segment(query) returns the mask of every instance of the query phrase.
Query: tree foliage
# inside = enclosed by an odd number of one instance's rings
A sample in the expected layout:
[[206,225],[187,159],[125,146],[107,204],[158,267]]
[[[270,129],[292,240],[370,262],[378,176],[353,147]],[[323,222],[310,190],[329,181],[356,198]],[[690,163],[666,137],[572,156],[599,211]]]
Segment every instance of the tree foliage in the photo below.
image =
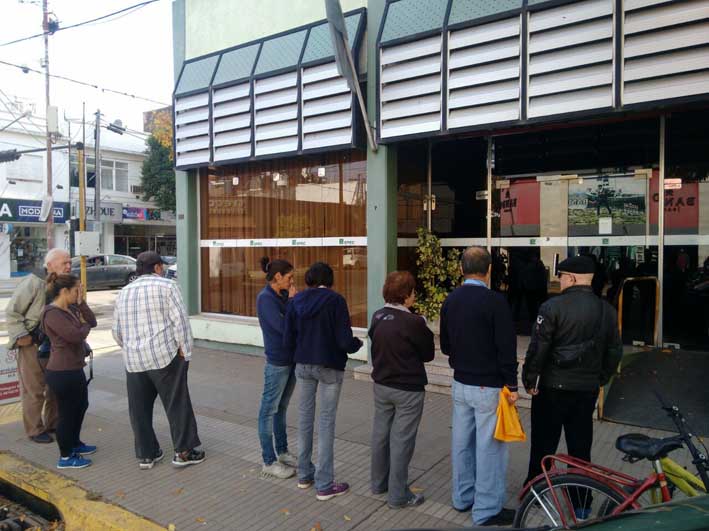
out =
[[172,149],[163,144],[153,133],[147,140],[146,158],[143,163],[142,170],[143,200],[155,202],[159,209],[165,210],[176,211],[175,173],[172,158]]

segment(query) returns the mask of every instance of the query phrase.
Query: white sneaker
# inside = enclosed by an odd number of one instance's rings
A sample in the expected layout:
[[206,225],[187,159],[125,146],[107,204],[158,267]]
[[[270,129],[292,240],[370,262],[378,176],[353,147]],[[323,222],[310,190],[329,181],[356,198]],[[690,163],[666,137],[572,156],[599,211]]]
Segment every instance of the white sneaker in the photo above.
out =
[[297,460],[296,456],[289,452],[286,452],[278,455],[278,461],[281,463],[290,467],[297,468]]
[[263,465],[261,473],[262,477],[273,477],[279,479],[287,479],[295,475],[295,469],[280,462],[276,461],[270,465]]

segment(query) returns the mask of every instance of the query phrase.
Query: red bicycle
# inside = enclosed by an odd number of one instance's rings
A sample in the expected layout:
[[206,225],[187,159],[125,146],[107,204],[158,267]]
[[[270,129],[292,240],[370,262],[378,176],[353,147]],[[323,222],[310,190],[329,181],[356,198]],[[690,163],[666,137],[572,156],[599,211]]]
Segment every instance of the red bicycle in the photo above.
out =
[[[676,406],[667,406],[658,395],[663,406],[678,427],[679,435],[661,439],[652,438],[641,434],[629,434],[621,436],[616,440],[616,448],[625,454],[623,459],[629,462],[650,460],[654,471],[644,479],[639,479],[612,469],[566,455],[546,456],[542,462],[543,473],[526,484],[520,494],[520,504],[515,517],[514,526],[519,528],[549,526],[566,528],[579,523],[636,509],[648,503],[670,501],[677,487],[689,496],[709,491],[709,460],[704,446],[704,452],[699,451],[693,441],[694,436],[688,427],[684,418]],[[698,472],[698,478],[668,458],[668,454],[684,446],[689,450]],[[649,500],[642,498],[646,493],[650,493]]]

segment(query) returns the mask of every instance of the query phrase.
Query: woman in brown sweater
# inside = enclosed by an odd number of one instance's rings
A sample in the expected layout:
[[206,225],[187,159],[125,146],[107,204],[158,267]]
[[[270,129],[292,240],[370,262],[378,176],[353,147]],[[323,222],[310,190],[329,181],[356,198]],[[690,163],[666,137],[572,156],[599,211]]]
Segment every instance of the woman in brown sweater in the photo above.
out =
[[91,461],[82,456],[94,453],[97,447],[83,443],[80,439],[80,433],[85,413],[88,407],[88,394],[86,377],[83,368],[86,364],[84,360],[87,354],[85,341],[91,328],[98,325],[94,314],[83,299],[83,291],[77,277],[69,274],[58,275],[53,273],[47,279],[47,287],[48,303],[43,312],[41,322],[42,329],[51,342],[51,350],[45,376],[46,382],[57,398],[59,417],[56,432],[61,456],[57,465],[58,469],[73,468],[84,468],[91,465]]

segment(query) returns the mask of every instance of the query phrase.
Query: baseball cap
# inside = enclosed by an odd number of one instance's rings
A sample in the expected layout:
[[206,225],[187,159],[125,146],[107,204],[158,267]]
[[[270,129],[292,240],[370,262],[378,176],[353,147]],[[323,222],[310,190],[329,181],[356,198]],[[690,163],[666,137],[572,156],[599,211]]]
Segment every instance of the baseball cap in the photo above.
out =
[[146,251],[139,254],[137,258],[136,271],[138,275],[153,273],[155,264],[164,264],[161,255],[154,251]]

